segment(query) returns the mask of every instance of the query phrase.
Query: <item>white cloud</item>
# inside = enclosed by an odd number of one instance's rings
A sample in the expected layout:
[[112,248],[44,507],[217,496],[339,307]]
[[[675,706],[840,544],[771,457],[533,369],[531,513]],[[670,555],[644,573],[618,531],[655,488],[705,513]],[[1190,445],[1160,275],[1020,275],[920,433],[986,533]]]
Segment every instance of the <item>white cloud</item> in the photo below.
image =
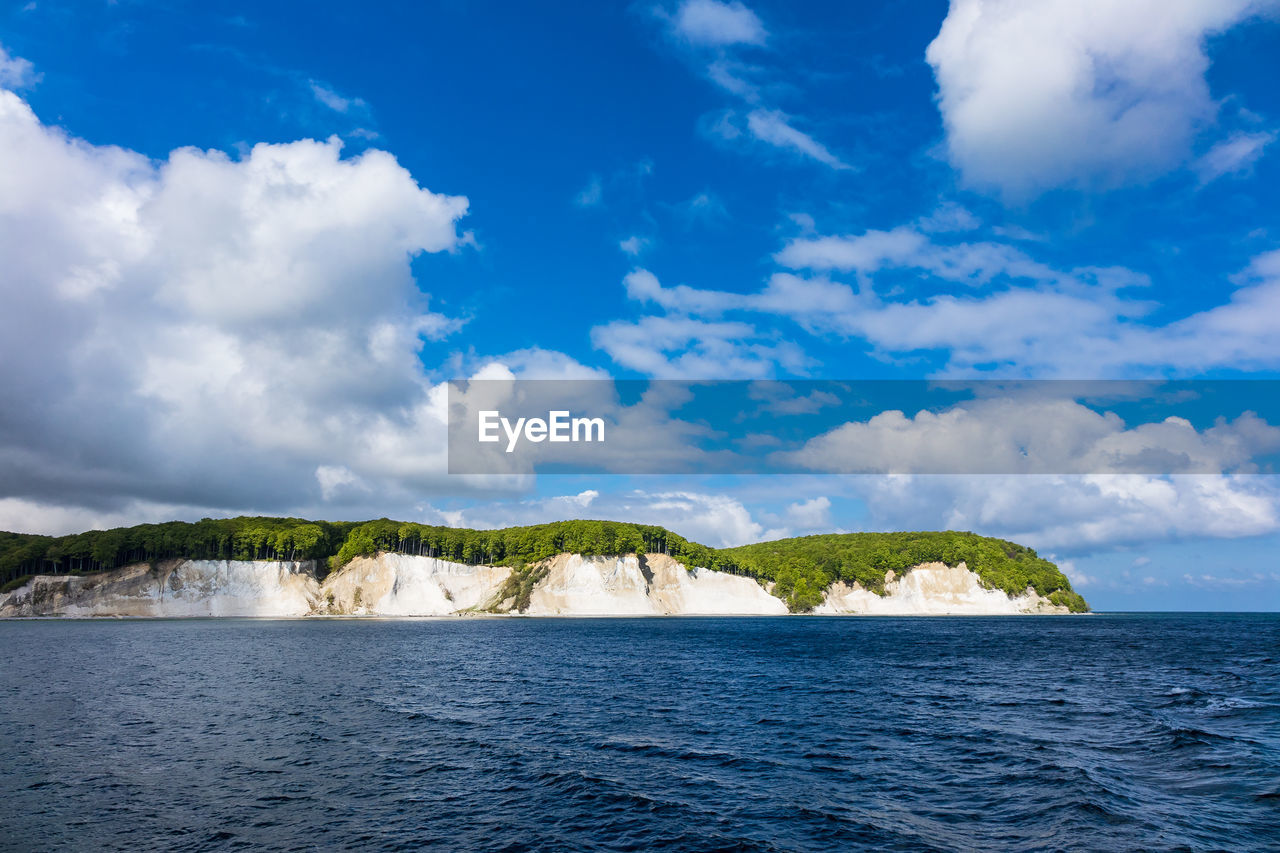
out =
[[0,530],[56,536],[71,534],[93,529],[105,529],[147,523],[158,523],[182,517],[198,517],[214,515],[203,508],[143,501],[128,501],[111,508],[72,506],[53,500],[39,500],[11,497],[0,497]]
[[456,229],[468,200],[423,190],[389,153],[373,150],[345,159],[337,140],[255,145],[238,160],[219,152],[180,148],[158,163],[126,149],[92,145],[41,123],[19,96],[0,90],[0,317],[0,390],[8,400],[23,400],[22,415],[0,423],[0,495],[36,503],[74,502],[106,514],[131,503],[180,507],[282,508],[317,503],[356,482],[367,483],[386,504],[444,487],[443,406],[427,379],[419,354],[425,342],[457,329],[459,320],[431,311],[409,264],[418,253],[455,251],[467,241]]
[[[870,230],[860,235],[820,236],[793,240],[775,255],[775,260],[787,267],[872,273],[889,268],[912,268],[924,271],[944,280],[977,285],[986,284],[999,277],[1063,283],[1072,277],[1033,259],[1021,250],[1006,244],[984,241],[940,244],[916,226],[902,226],[889,231]],[[1112,270],[1111,275],[1128,274],[1124,284],[1143,284],[1146,280],[1126,271]]]
[[[1143,376],[1156,369],[1194,373],[1214,368],[1244,369],[1280,367],[1280,332],[1270,318],[1280,313],[1280,251],[1260,255],[1233,281],[1238,287],[1225,302],[1161,325],[1140,323],[1155,306],[1143,296],[1150,279],[1123,268],[1085,267],[1063,270],[1042,263],[1015,246],[987,241],[945,243],[912,225],[885,231],[871,230],[859,235],[807,235],[789,242],[774,258],[785,267],[821,271],[822,275],[775,272],[761,291],[743,294],[681,286],[665,287],[643,269],[626,279],[629,296],[677,313],[714,317],[733,311],[761,312],[790,317],[811,333],[864,339],[884,358],[926,352],[945,355],[947,373],[996,369],[1022,377]],[[910,269],[928,274],[913,280],[918,296],[909,300],[878,284],[883,273]],[[832,279],[828,272],[854,273],[857,287]],[[952,283],[966,284],[972,291],[956,293]]]
[[0,88],[15,90],[25,89],[33,86],[40,81],[42,75],[35,70],[31,62],[21,57],[15,57],[8,53],[2,44],[0,47]]
[[428,522],[483,528],[539,523],[551,518],[596,518],[659,524],[709,546],[728,546],[841,529],[840,519],[834,518],[831,498],[816,490],[829,486],[867,506],[858,528],[873,530],[969,530],[1026,544],[1058,563],[1086,585],[1103,581],[1079,571],[1073,559],[1102,550],[1199,539],[1233,539],[1280,533],[1280,487],[1275,477],[1246,475],[1150,477],[1141,475],[1051,476],[1044,475],[788,477],[774,475],[736,478],[736,485],[712,493],[696,489],[587,490],[580,493],[476,504],[462,509],[425,509],[421,517]]
[[[542,523],[550,519],[589,518],[661,525],[691,540],[714,547],[727,547],[790,535],[790,528],[767,528],[753,517],[752,512],[740,501],[730,496],[683,490],[657,491],[637,490],[602,494],[594,489],[579,493],[481,505],[450,511],[428,510],[426,516],[454,526],[489,528]],[[809,512],[818,511],[816,505]]]
[[[1113,335],[1118,322],[1149,311],[1149,304],[1119,297],[1117,290],[1147,283],[1145,279],[1126,270],[1087,268],[1063,272],[1040,263],[1012,247],[987,242],[939,245],[911,227],[885,232],[872,231],[857,237],[805,237],[791,243],[775,257],[788,265],[853,271],[862,282],[858,288],[821,276],[809,277],[783,272],[773,274],[763,289],[746,294],[681,286],[664,287],[649,270],[635,269],[624,281],[630,298],[659,306],[670,313],[715,318],[730,312],[758,312],[788,317],[813,334],[863,338],[884,353],[948,350],[953,369],[994,362],[1024,364],[1027,370],[1072,373],[1073,360],[1089,357],[1089,349],[1066,345],[1066,341],[1082,334]],[[944,292],[921,301],[887,301],[873,289],[874,273],[903,267],[928,272]],[[959,282],[978,288],[1021,280],[1031,281],[1035,288],[1005,288],[969,298],[947,294],[948,282]],[[1112,341],[1105,349],[1111,358],[1118,353]]]
[[824,496],[814,498],[790,504],[786,509],[785,516],[791,526],[805,530],[829,530],[831,526],[831,518],[830,514],[831,504],[830,499]]
[[353,489],[365,492],[369,491],[368,486],[358,477],[346,467],[338,466],[321,465],[316,468],[315,475],[321,489],[322,497],[325,501],[331,500],[344,489]]
[[637,235],[633,235],[619,242],[619,249],[624,253],[630,256],[635,257],[639,256],[649,245],[651,241],[647,238],[641,237]]
[[685,285],[664,287],[653,273],[639,267],[624,278],[624,285],[628,297],[639,302],[655,304],[671,313],[705,316],[718,316],[731,311],[756,311],[776,313],[803,319],[810,316],[836,316],[856,308],[857,300],[848,286],[814,279],[803,279],[787,273],[774,274],[763,291],[753,294],[745,294],[696,288]]
[[[1073,587],[1077,592],[1080,588],[1098,584],[1098,579],[1087,574],[1078,568],[1074,561],[1070,560],[1054,560],[1062,572],[1067,576]],[[1049,559],[1053,560],[1053,556],[1049,555]]]
[[790,117],[778,110],[754,109],[747,115],[747,128],[755,138],[770,145],[795,152],[837,170],[847,170],[853,168],[833,154],[822,144],[809,135],[792,126]]
[[750,9],[736,0],[726,3],[715,0],[684,0],[670,19],[672,30],[677,36],[693,45],[711,47],[724,47],[734,45],[763,45],[769,35],[759,17]]
[[760,87],[749,78],[761,74],[759,67],[727,59],[721,58],[709,64],[707,68],[707,75],[710,80],[725,91],[750,103],[756,103],[760,98]]
[[1262,156],[1265,150],[1276,139],[1276,133],[1270,132],[1242,133],[1234,134],[1217,144],[1197,161],[1196,168],[1203,185],[1226,175],[1246,173]]
[[655,275],[646,269],[638,268],[624,277],[624,287],[629,298],[642,302],[651,302],[669,311],[707,315],[717,315],[733,308],[742,307],[743,296],[726,292],[697,289],[682,285],[664,289]]
[[1101,412],[1070,399],[1013,396],[963,402],[937,413],[923,410],[909,416],[900,410],[883,411],[864,421],[848,422],[807,441],[800,450],[778,454],[786,463],[828,473],[872,473],[879,472],[945,474],[986,473],[1066,473],[1145,472],[1182,474],[1253,471],[1255,458],[1280,450],[1280,430],[1249,413],[1198,431],[1187,420],[1173,416],[1157,422],[1127,424],[1112,412]]
[[347,114],[353,110],[363,111],[367,109],[367,103],[359,98],[351,98],[342,96],[331,87],[314,79],[307,82],[309,87],[316,100],[326,107],[341,114]]
[[898,266],[913,261],[930,247],[929,239],[914,228],[903,226],[890,231],[870,230],[858,236],[817,236],[793,240],[775,256],[775,260],[786,267],[824,270],[833,269],[848,271],[872,272],[889,265]]
[[745,143],[752,141],[810,159],[837,170],[848,170],[853,168],[811,135],[796,127],[795,119],[781,110],[767,105],[768,93],[778,88],[778,74],[775,69],[742,61],[740,48],[745,45],[764,45],[767,35],[758,17],[739,2],[723,3],[714,0],[685,0],[673,16],[658,8],[655,14],[667,20],[679,40],[697,49],[688,51],[689,59],[704,67],[705,76],[719,88],[752,108],[744,115],[733,109],[722,109],[703,116],[699,123],[701,133],[715,141],[735,143],[745,148],[754,147]]
[[944,201],[930,214],[918,220],[918,227],[922,232],[930,233],[966,232],[975,230],[981,226],[981,220],[970,211],[957,203]]
[[[593,330],[593,341],[623,365],[655,375],[663,363],[679,377],[769,376],[759,372],[706,373],[675,371],[661,355],[686,345],[667,343],[676,329],[687,344],[702,330],[709,335],[704,351],[716,350],[721,359],[741,351],[736,344],[725,349],[724,343],[761,338],[756,327],[741,321],[702,325],[695,318],[717,318],[731,312],[754,312],[789,317],[811,334],[863,338],[884,355],[947,350],[952,371],[993,363],[1022,366],[1025,375],[1080,375],[1080,365],[1116,369],[1120,323],[1149,311],[1148,303],[1120,297],[1119,290],[1148,283],[1145,278],[1121,269],[1085,268],[1064,272],[1040,263],[1014,248],[989,242],[939,245],[911,227],[853,237],[806,237],[792,242],[775,257],[786,264],[857,272],[861,283],[858,289],[823,276],[807,277],[782,271],[771,276],[764,288],[751,294],[680,286],[664,287],[651,271],[637,268],[623,280],[629,297],[683,317],[646,318],[638,324],[616,323]],[[872,288],[875,272],[899,268],[918,269],[930,273],[944,292],[921,301],[887,301]],[[947,282],[960,282],[978,288],[1021,280],[1031,281],[1033,288],[1007,288],[970,297],[950,295]],[[792,345],[768,359],[792,369],[806,362],[799,348]],[[1066,342],[1092,333],[1101,338],[1093,349]],[[605,338],[605,328],[618,335]]]
[[709,379],[770,378],[781,369],[791,372],[803,372],[809,362],[801,350],[792,343],[772,341],[760,335],[751,324],[736,322],[710,322],[684,317],[645,316],[634,322],[618,321],[595,327],[590,331],[593,346],[604,351],[619,365],[651,377],[671,379]]
[[1204,41],[1253,14],[1276,7],[1274,0],[1047,0],[1030,4],[1019,0],[953,0],[948,16],[925,54],[936,75],[949,157],[971,186],[995,188],[1013,196],[1023,196],[1056,186],[1106,186],[1153,177],[1186,162],[1197,132],[1213,121],[1217,110],[1204,76],[1209,64]]
[[[538,347],[532,347],[515,351],[487,361],[487,366],[500,368],[516,379],[605,380],[611,378],[606,370],[589,367],[563,353]],[[476,373],[483,374],[485,367]]]
[[955,529],[1002,537],[1043,550],[1055,549],[1068,554],[1086,552],[1105,547],[1199,538],[1239,538],[1280,532],[1280,491],[1273,476],[1261,475],[1151,477],[1143,475],[1048,476],[1044,475],[937,476],[903,475],[849,478],[870,511],[870,529]]

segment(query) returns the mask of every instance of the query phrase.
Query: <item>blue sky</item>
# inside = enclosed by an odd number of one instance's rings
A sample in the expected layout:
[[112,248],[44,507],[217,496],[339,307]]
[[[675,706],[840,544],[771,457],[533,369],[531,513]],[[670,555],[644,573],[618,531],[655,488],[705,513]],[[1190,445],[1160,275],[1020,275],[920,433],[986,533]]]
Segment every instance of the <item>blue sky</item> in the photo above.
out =
[[713,544],[834,529],[956,527],[1023,540],[1069,564],[1095,607],[1274,608],[1280,605],[1280,493],[1270,476],[945,478],[544,476],[504,482],[449,478],[442,465],[439,382],[467,376],[669,378],[1274,378],[1280,363],[1280,175],[1279,6],[1270,2],[830,3],[373,4],[35,3],[0,8],[0,189],[0,334],[6,396],[26,403],[0,420],[0,528],[54,530],[251,511],[348,518],[381,515],[487,526],[585,514],[656,521]]

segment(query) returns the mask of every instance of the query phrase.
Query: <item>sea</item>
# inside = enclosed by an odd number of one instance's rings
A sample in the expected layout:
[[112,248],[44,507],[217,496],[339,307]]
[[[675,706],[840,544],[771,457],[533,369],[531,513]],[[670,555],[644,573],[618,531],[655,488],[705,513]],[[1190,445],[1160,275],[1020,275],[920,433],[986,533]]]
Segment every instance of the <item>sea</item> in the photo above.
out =
[[519,618],[369,619],[8,620],[0,623],[0,846],[5,850],[331,850],[637,851],[1280,850],[1280,614],[1096,614],[1073,617],[910,618],[840,617],[578,619]]

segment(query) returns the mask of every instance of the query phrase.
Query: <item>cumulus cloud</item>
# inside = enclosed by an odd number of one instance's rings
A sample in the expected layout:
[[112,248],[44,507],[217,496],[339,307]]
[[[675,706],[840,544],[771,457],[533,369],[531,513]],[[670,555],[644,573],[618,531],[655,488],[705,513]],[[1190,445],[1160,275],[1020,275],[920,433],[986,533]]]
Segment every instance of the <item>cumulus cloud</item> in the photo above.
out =
[[828,473],[1101,473],[1114,472],[1187,473],[1252,472],[1255,458],[1280,450],[1280,430],[1250,412],[1199,431],[1186,419],[1171,416],[1156,422],[1127,424],[1113,412],[1101,412],[1070,399],[1041,399],[1018,397],[975,400],[936,412],[923,410],[909,416],[900,410],[883,411],[863,421],[848,422],[807,441],[801,449],[778,454],[786,463]]
[[1230,539],[1280,533],[1280,488],[1273,477],[1252,475],[1155,477],[1140,475],[898,475],[827,478],[773,476],[736,478],[736,485],[712,493],[696,489],[638,489],[619,491],[591,488],[576,493],[485,503],[454,509],[423,508],[422,518],[430,522],[480,528],[539,523],[553,517],[628,520],[662,525],[698,542],[723,547],[849,527],[851,519],[836,515],[831,498],[815,490],[830,488],[867,506],[854,527],[872,530],[968,530],[1031,545],[1090,584],[1100,579],[1077,571],[1073,559],[1105,550],[1204,538]]
[[1091,552],[1099,548],[1198,538],[1239,538],[1280,532],[1280,491],[1272,475],[1193,475],[1162,477],[1139,475],[993,475],[987,476],[905,475],[852,478],[851,484],[867,505],[871,529],[950,529],[975,531],[1070,555]]
[[424,342],[448,336],[461,321],[431,310],[409,264],[420,253],[456,251],[467,239],[456,230],[468,200],[427,191],[387,152],[372,150],[344,159],[339,140],[255,145],[241,157],[184,147],[158,162],[118,147],[93,145],[42,123],[18,95],[0,90],[0,358],[5,364],[0,386],[9,404],[0,420],[0,496],[46,504],[75,502],[103,513],[136,501],[165,506],[282,508],[321,501],[365,483],[390,501],[440,489],[444,485],[443,404],[419,360]]
[[19,90],[30,87],[39,82],[41,75],[35,71],[34,66],[27,59],[11,56],[1,44],[0,47],[0,88]]
[[[1078,590],[1082,588],[1094,585],[1098,582],[1097,578],[1087,574],[1079,569],[1074,561],[1070,560],[1059,560],[1055,561],[1061,570],[1067,577],[1071,583],[1074,589]],[[1050,559],[1053,559],[1050,554]]]
[[767,32],[760,18],[750,9],[736,0],[727,3],[716,0],[684,0],[669,19],[672,31],[676,36],[694,45],[714,47],[723,47],[733,45],[762,45],[766,42]]
[[936,76],[948,155],[968,183],[1020,197],[1058,186],[1106,186],[1153,177],[1186,162],[1198,132],[1214,120],[1217,109],[1204,76],[1209,64],[1206,39],[1261,11],[1276,8],[1275,0],[1046,0],[1032,4],[1013,0],[953,0],[947,16],[925,55]]
[[786,509],[785,516],[792,525],[801,529],[810,530],[830,529],[831,519],[830,513],[831,500],[824,495],[790,504]]
[[610,378],[607,371],[587,366],[564,353],[539,347],[531,347],[508,353],[500,357],[486,360],[485,366],[475,373],[477,377],[491,376],[494,369],[500,371],[500,376],[520,379],[539,380],[606,380]]

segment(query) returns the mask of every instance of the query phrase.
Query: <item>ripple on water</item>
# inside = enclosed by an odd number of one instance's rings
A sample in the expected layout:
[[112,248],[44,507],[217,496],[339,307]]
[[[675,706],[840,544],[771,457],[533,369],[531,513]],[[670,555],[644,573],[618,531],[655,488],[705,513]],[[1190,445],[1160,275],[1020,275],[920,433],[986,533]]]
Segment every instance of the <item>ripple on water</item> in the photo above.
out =
[[219,850],[262,846],[283,849],[684,850],[1265,849],[1274,844],[1280,817],[1280,619],[1270,616],[1110,616],[1105,619],[800,619],[320,621],[0,622],[7,666],[0,671],[0,847]]

